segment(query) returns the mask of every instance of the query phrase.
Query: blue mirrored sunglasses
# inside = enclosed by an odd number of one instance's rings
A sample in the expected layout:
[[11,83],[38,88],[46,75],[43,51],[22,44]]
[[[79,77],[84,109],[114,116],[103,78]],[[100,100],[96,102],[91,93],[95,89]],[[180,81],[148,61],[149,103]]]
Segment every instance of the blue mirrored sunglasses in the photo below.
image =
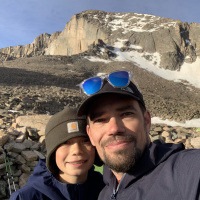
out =
[[123,88],[129,85],[131,76],[131,72],[125,71],[117,71],[112,73],[103,75],[90,78],[85,80],[78,85],[82,90],[85,94],[89,96],[94,94],[96,93],[102,88],[104,79],[106,79],[109,83],[111,85],[116,88]]

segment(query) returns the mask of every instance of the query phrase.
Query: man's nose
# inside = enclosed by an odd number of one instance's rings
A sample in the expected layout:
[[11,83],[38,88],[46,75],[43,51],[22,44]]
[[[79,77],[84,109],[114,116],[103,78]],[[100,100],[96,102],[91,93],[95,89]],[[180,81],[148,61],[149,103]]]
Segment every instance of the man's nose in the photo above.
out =
[[110,118],[108,125],[109,123],[108,131],[109,129],[109,134],[112,135],[122,133],[125,131],[125,127],[121,119],[115,117],[111,117],[113,118]]

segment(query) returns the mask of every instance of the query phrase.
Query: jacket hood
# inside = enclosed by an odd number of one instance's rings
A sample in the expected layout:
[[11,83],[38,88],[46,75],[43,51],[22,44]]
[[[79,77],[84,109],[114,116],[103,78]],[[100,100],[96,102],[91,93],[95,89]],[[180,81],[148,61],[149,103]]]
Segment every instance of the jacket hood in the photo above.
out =
[[[71,186],[69,185],[71,184],[65,184],[58,181],[47,168],[46,165],[46,160],[44,159],[40,159],[33,172],[29,178],[27,184],[45,195],[49,197],[51,197],[51,199],[65,199],[63,196],[64,193],[67,196],[65,197],[69,196],[68,190],[66,190],[67,185]],[[58,191],[56,193],[55,191],[56,187]],[[59,192],[59,190],[61,191],[63,192]]]
[[[94,177],[95,178],[100,181],[99,176],[99,175],[94,174],[94,167],[93,167],[89,170],[88,177],[87,181],[81,184],[72,184],[62,183],[57,180],[47,168],[46,165],[45,159],[40,159],[36,167],[35,166],[34,171],[32,174],[29,178],[27,184],[40,192],[51,199],[76,199],[78,198],[72,195],[77,195],[77,192],[80,191],[83,197],[84,196],[89,196],[88,191],[87,193],[89,185],[88,182],[93,182]],[[97,193],[97,190],[100,191],[100,188],[97,187],[96,192],[95,189],[92,193]],[[102,188],[103,187],[103,183],[102,181],[101,187]]]
[[[131,183],[135,180],[135,181],[140,177],[147,173],[153,169],[168,158],[170,156],[184,149],[184,145],[182,144],[170,144],[172,143],[160,144],[150,143],[150,144],[145,150],[139,162],[137,162],[135,166],[128,172],[129,176],[125,176],[122,182],[120,187],[125,188]],[[114,175],[110,169],[105,165],[103,174],[104,174],[103,178],[106,185],[112,185],[116,184],[112,181],[115,180]]]

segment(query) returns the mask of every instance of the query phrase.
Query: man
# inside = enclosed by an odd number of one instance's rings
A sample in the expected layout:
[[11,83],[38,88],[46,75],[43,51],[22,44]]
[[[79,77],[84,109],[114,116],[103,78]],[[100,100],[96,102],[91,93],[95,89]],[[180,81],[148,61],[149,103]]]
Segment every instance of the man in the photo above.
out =
[[151,121],[150,113],[146,108],[142,95],[134,83],[130,81],[132,73],[124,71],[118,71],[103,77],[94,77],[82,82],[80,85],[84,92],[89,96],[80,106],[78,112],[78,116],[86,115],[88,121],[87,132],[93,145],[96,146],[99,156],[105,164],[103,173],[106,186],[101,192],[99,196],[99,200],[114,199],[122,199],[127,200],[131,199],[138,200],[167,200],[171,199],[176,200],[200,200],[200,150],[184,150],[183,144],[159,144],[151,143],[149,136]]

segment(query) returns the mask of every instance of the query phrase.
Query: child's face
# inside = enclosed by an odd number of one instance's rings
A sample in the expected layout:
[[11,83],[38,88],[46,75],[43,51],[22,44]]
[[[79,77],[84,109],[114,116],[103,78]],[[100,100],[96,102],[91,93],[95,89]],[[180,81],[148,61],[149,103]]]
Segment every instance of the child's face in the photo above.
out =
[[86,181],[88,172],[89,168],[90,169],[94,162],[95,156],[95,149],[92,145],[88,137],[77,137],[68,140],[57,148],[55,156],[56,160],[56,163],[60,171],[59,175],[61,179],[69,183],[80,183]]

